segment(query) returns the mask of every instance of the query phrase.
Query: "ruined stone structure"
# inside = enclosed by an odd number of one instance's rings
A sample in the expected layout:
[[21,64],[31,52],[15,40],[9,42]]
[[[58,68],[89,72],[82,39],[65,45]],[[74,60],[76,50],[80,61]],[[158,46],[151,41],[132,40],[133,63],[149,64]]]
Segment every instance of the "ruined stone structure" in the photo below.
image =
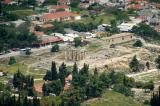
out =
[[65,60],[70,61],[78,61],[83,60],[86,56],[86,51],[83,49],[70,48],[66,50],[65,53]]
[[107,44],[112,45],[110,44],[115,44],[122,43],[134,40],[133,34],[131,33],[119,33],[121,34],[116,34],[109,37],[103,38],[103,40],[105,40]]

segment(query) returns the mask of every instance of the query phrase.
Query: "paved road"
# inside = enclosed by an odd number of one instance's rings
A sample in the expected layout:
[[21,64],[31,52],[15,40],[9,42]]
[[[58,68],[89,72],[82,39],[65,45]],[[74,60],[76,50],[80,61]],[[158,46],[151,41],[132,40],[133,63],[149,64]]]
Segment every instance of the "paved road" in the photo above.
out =
[[[7,54],[1,55],[0,54],[0,59],[3,58],[7,58],[12,56],[16,56],[20,55],[20,51],[15,51],[17,52],[13,51],[12,52]],[[48,50],[46,49],[51,49],[51,46],[47,46],[43,47],[37,48],[32,48],[32,50],[30,50],[34,53],[37,53],[41,51]]]
[[[37,48],[32,48],[31,51],[32,52],[36,55],[35,53],[40,53],[42,51],[43,53],[43,51],[51,49],[52,45],[48,45],[48,46]],[[7,54],[1,55],[0,54],[0,59],[5,58],[11,57],[12,56],[16,56],[20,55],[20,52],[18,51],[14,52],[13,50],[12,52]],[[62,43],[64,44],[59,44],[60,47],[63,47],[67,46],[67,43]]]

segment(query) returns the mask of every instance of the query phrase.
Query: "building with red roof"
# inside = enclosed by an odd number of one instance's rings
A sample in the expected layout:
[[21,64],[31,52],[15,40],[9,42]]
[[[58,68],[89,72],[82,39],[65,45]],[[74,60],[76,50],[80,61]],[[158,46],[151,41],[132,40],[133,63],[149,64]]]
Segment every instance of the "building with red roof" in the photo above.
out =
[[53,36],[46,36],[48,37],[43,37],[42,40],[43,41],[39,44],[44,45],[55,43],[62,42],[63,40],[61,38]]
[[63,11],[63,12],[49,13],[45,14],[40,17],[40,21],[42,22],[53,21],[64,21],[73,20],[77,20],[81,19],[81,16],[80,16],[76,14],[71,12]]
[[142,9],[145,7],[139,4],[132,4],[127,7],[130,9],[137,10]]
[[9,4],[14,1],[12,0],[2,0],[4,4]]

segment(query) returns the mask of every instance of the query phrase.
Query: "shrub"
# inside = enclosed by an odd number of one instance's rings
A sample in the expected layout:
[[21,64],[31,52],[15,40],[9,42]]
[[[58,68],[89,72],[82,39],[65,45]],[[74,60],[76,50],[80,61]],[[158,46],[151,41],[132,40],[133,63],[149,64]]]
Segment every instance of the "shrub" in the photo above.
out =
[[59,50],[59,45],[57,43],[56,45],[52,46],[51,52],[58,52]]
[[15,57],[10,57],[9,63],[7,64],[11,65],[16,63],[16,61]]
[[138,40],[132,45],[135,47],[142,47],[143,45],[141,41],[139,40]]

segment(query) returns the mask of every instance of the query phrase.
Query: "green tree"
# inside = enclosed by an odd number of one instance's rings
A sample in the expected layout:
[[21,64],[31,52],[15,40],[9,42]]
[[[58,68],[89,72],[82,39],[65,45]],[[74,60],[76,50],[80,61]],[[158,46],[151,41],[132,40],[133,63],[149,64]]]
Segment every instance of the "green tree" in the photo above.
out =
[[118,27],[117,29],[117,24],[116,20],[112,20],[111,23],[111,27],[106,27],[106,31],[107,31],[112,34],[119,33],[120,31]]
[[155,62],[157,69],[160,69],[160,54],[155,60]]
[[139,70],[139,62],[136,57],[136,55],[135,55],[129,64],[130,69],[134,72],[140,71]]
[[45,82],[42,87],[43,95],[44,96],[48,95],[47,94],[47,88]]
[[117,92],[121,93],[127,96],[133,96],[133,91],[132,93],[131,88],[127,87],[122,84],[116,84],[115,86],[114,84],[113,90]]
[[160,88],[159,86],[159,91],[155,93],[153,93],[150,101],[151,106],[159,106],[160,102]]
[[97,75],[94,75],[90,80],[89,84],[87,84],[86,89],[86,95],[88,98],[93,97],[97,97],[101,96],[102,90],[102,86],[101,86],[97,77]]
[[67,68],[65,63],[64,65],[64,61],[59,68],[59,77],[62,84],[64,87],[65,81],[65,77],[67,77]]
[[134,78],[130,78],[126,76],[124,76],[124,80],[123,84],[127,87],[130,87],[131,88],[135,86],[135,82]]
[[76,62],[75,62],[73,66],[72,77],[72,83],[75,88],[78,87],[79,83],[78,84],[79,80],[79,76],[78,69]]
[[160,35],[155,29],[148,25],[144,23],[142,23],[138,24],[138,25],[133,27],[132,30],[132,32],[139,36],[140,36],[147,40],[156,40],[154,41],[160,40]]
[[135,47],[142,47],[143,45],[141,41],[139,40],[138,40],[132,45]]
[[35,5],[36,4],[36,0],[28,0],[28,5]]
[[78,73],[78,69],[76,61],[73,66],[72,76],[79,74]]
[[43,80],[47,81],[46,80],[52,81],[50,80],[52,80],[52,76],[51,71],[49,71],[47,70],[46,74],[43,78]]
[[146,66],[149,71],[150,67],[150,64],[147,60],[146,65]]
[[59,45],[57,44],[55,45],[53,45],[51,49],[51,52],[58,52],[59,50]]
[[15,57],[11,56],[13,57],[10,57],[10,59],[8,63],[10,65],[12,65],[16,63],[16,61]]
[[76,37],[75,39],[74,37],[74,43],[75,47],[78,47],[82,45],[82,42],[80,37]]
[[153,81],[150,81],[143,84],[143,89],[147,89],[154,90],[154,85]]
[[34,97],[33,100],[33,106],[40,106],[40,100],[36,97]]
[[102,87],[105,88],[109,88],[111,86],[112,82],[112,81],[108,74],[104,72],[101,74],[100,75],[99,79]]
[[80,0],[75,0],[71,2],[70,6],[74,8],[77,8],[80,2]]
[[88,82],[89,78],[89,66],[90,65],[84,64],[83,68],[79,71],[79,86],[86,86],[84,85]]
[[63,88],[62,84],[60,80],[55,80],[51,82],[46,85],[47,87],[47,89],[46,90],[48,94],[51,93],[56,94],[54,95],[59,95],[63,89]]
[[19,90],[23,89],[23,87],[24,75],[20,72],[19,68],[18,70],[14,75],[13,80],[13,84],[14,88],[17,88]]
[[58,79],[58,75],[57,71],[56,64],[55,62],[52,62],[51,70],[51,74],[52,80],[57,80]]
[[98,69],[96,67],[94,71],[94,76],[97,76],[98,74]]

